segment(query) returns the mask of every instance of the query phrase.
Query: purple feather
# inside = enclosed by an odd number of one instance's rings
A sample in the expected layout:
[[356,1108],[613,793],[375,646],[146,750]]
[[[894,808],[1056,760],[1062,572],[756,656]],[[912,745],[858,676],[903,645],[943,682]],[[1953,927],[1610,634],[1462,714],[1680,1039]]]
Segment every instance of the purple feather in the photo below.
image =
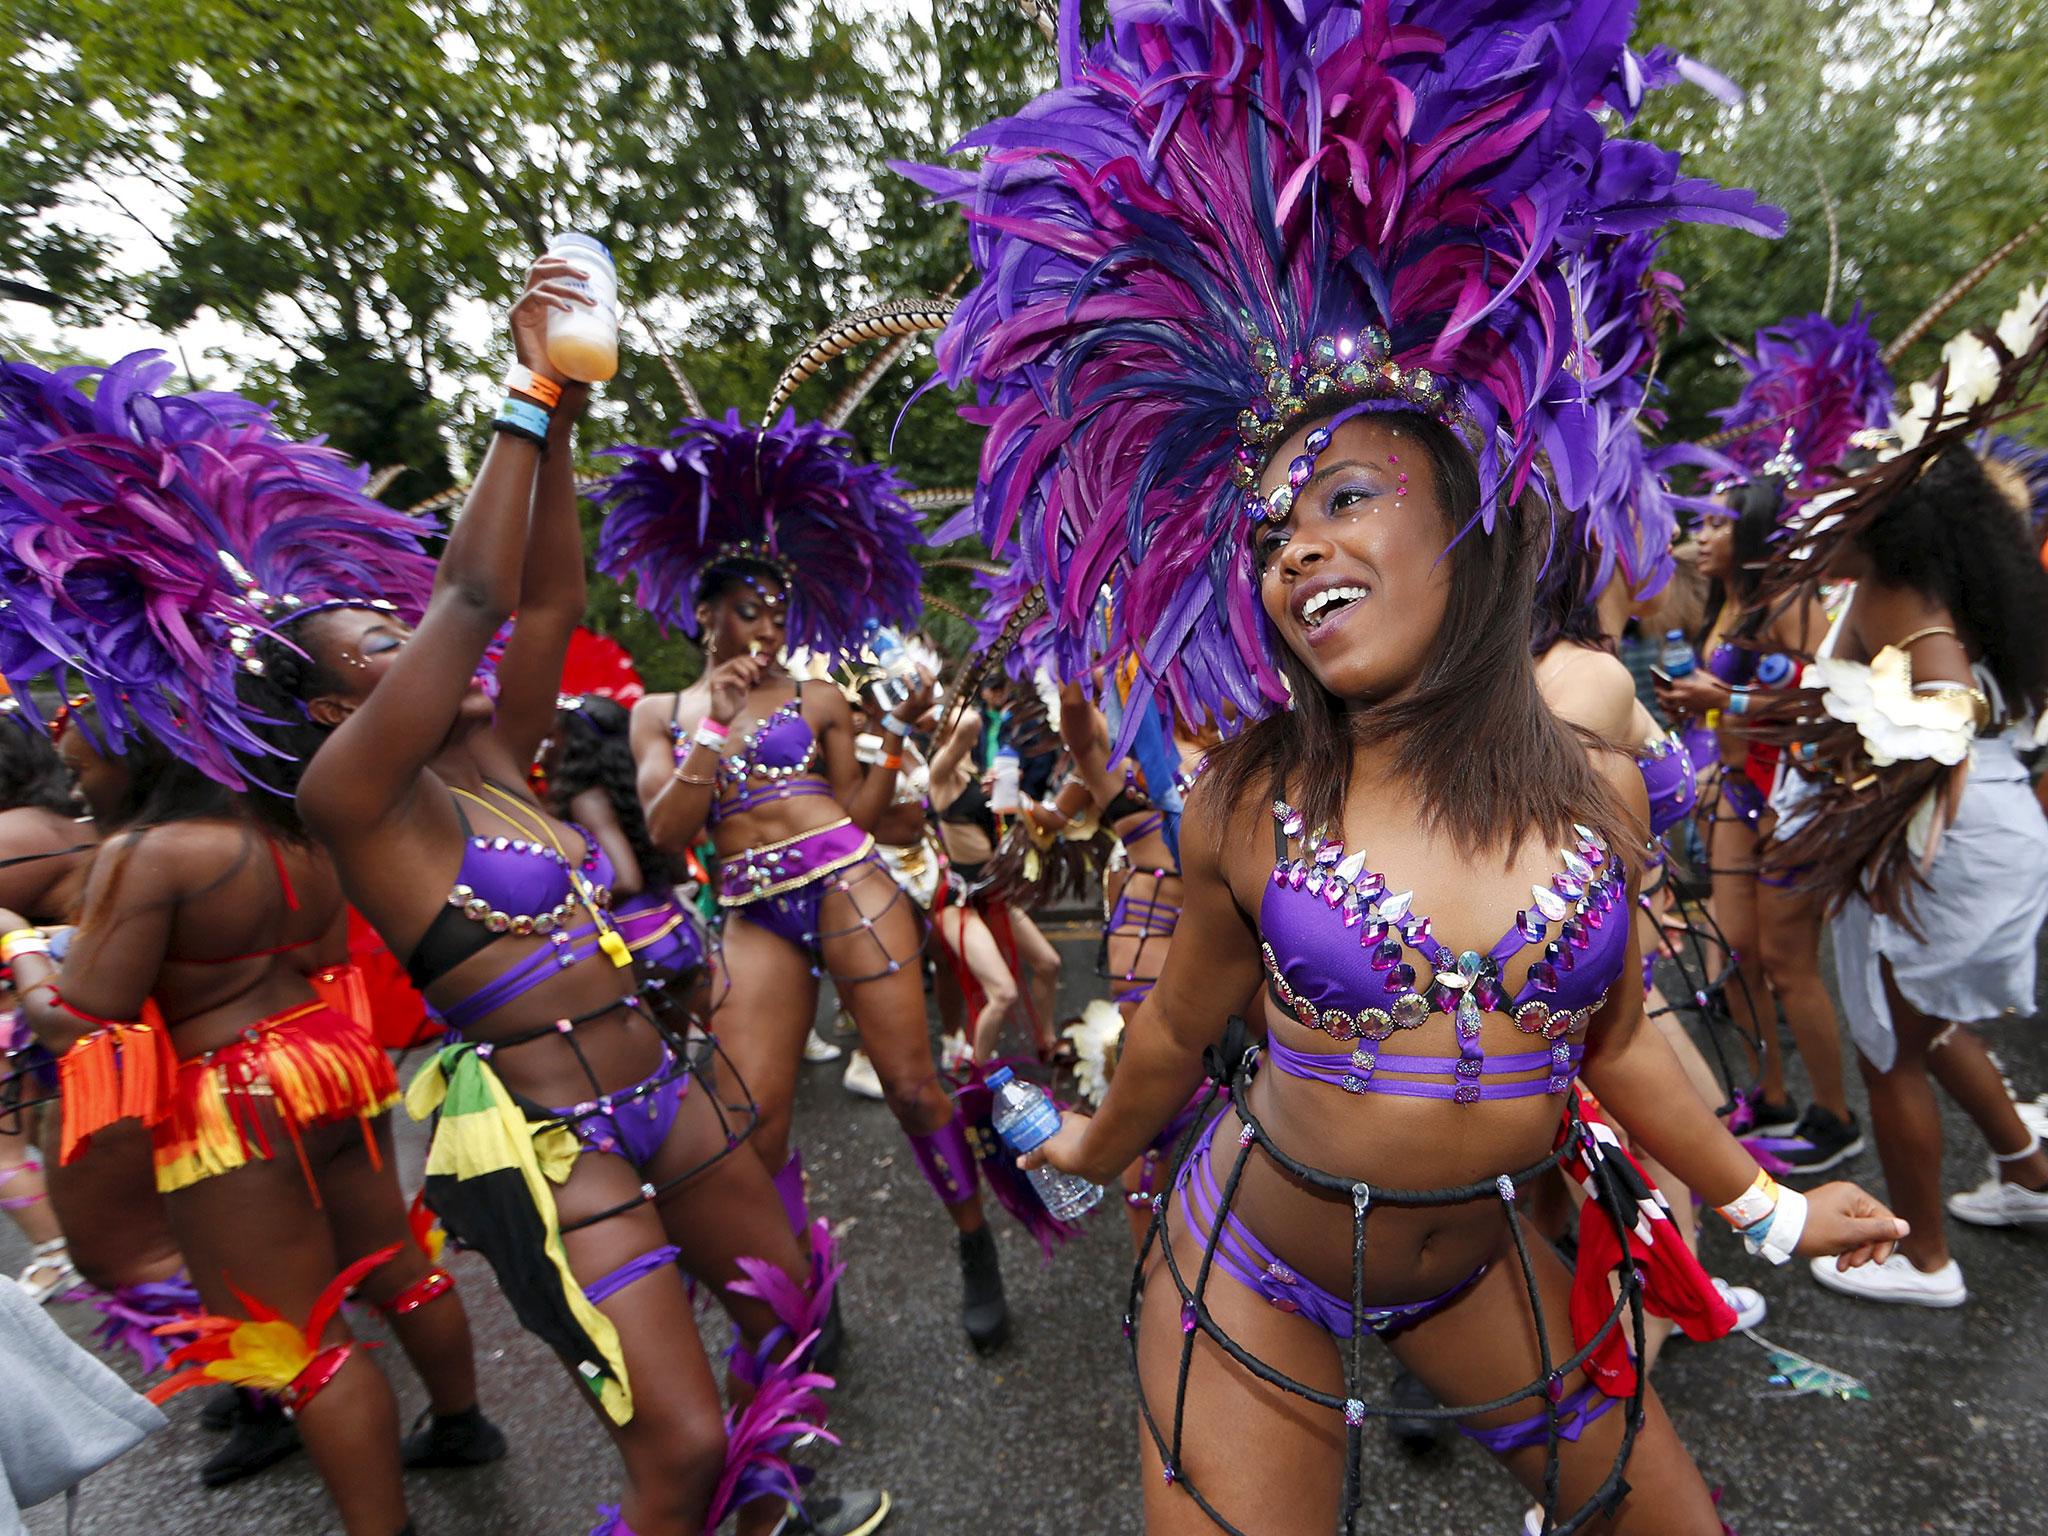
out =
[[1566,256],[1689,218],[1775,234],[1783,217],[1746,194],[1680,175],[1676,154],[1610,136],[1602,113],[1682,76],[1670,56],[1629,51],[1632,2],[1488,4],[1443,0],[1110,0],[1108,34],[1085,46],[1068,34],[1059,87],[963,141],[981,155],[972,170],[899,167],[938,197],[961,205],[981,283],[960,305],[937,347],[940,379],[974,392],[962,416],[987,429],[974,522],[989,549],[1016,544],[1025,577],[1045,587],[1056,631],[1081,641],[1106,585],[1117,591],[1106,656],[1139,658],[1139,692],[1164,686],[1183,719],[1257,718],[1284,701],[1272,637],[1257,604],[1240,507],[1238,415],[1263,394],[1254,337],[1293,358],[1318,336],[1384,325],[1397,363],[1442,374],[1476,428],[1484,526],[1535,477],[1544,451],[1568,500],[1582,503],[1600,468],[1599,445],[1574,376]]
[[809,1273],[801,1286],[772,1263],[744,1256],[735,1261],[745,1277],[729,1286],[733,1293],[762,1301],[776,1317],[776,1326],[752,1349],[735,1339],[728,1357],[732,1379],[752,1389],[751,1398],[726,1415],[727,1447],[725,1464],[703,1528],[714,1529],[725,1515],[763,1495],[798,1500],[804,1472],[790,1465],[787,1453],[807,1434],[838,1444],[824,1429],[825,1393],[835,1385],[833,1378],[810,1369],[810,1361],[844,1269],[826,1221],[817,1220],[809,1230]]
[[181,1273],[173,1279],[118,1287],[113,1292],[95,1292],[91,1302],[103,1319],[94,1329],[94,1340],[100,1349],[110,1354],[123,1347],[134,1354],[144,1374],[152,1374],[162,1367],[171,1347],[155,1331],[164,1326],[197,1316],[205,1310],[194,1285]]
[[[983,599],[979,616],[973,621],[977,654],[986,653],[1000,641],[1011,620],[1036,586],[1013,548],[996,554],[995,561],[1008,567],[996,576],[976,571],[971,583]],[[1028,682],[1042,667],[1059,679],[1079,674],[1063,670],[1051,614],[1047,610],[1025,624],[1002,661],[1006,674],[1015,681]]]
[[[417,613],[431,588],[434,562],[423,546],[432,522],[395,511],[363,494],[368,472],[318,443],[298,443],[276,434],[268,408],[231,393],[156,394],[174,370],[159,354],[145,351],[106,367],[46,371],[25,363],[0,363],[0,582],[10,599],[0,617],[0,667],[27,708],[34,708],[26,684],[39,678],[66,695],[87,691],[114,751],[141,730],[225,785],[248,788],[248,762],[269,756],[236,692],[239,664],[228,648],[230,626],[268,632],[278,620],[265,597],[297,604],[382,599]],[[231,556],[254,582],[254,593],[239,583],[221,555]]]
[[590,495],[606,512],[597,550],[597,567],[622,583],[632,578],[640,607],[695,637],[698,581],[734,547],[743,542],[766,548],[788,572],[788,642],[834,661],[860,652],[868,620],[910,629],[920,615],[920,568],[910,551],[923,540],[893,468],[855,459],[849,436],[814,422],[799,423],[788,410],[770,427],[743,423],[736,410],[719,419],[687,418],[664,447],[624,446],[603,451],[624,463]]
[[1738,357],[1748,377],[1734,405],[1715,413],[1725,432],[1738,435],[1724,446],[1725,455],[1745,474],[1754,475],[1786,448],[1808,476],[1837,466],[1855,432],[1887,426],[1891,419],[1893,383],[1860,305],[1839,325],[1816,313],[1794,318],[1757,332],[1753,352]]

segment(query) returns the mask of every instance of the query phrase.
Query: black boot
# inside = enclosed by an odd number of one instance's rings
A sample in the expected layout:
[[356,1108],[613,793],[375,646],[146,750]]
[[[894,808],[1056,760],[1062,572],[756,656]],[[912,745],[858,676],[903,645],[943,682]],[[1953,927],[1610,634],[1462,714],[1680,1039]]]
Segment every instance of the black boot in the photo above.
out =
[[500,1459],[508,1452],[505,1436],[475,1406],[452,1415],[422,1414],[412,1433],[406,1436],[401,1447],[403,1465],[408,1469],[465,1468],[483,1465]]
[[819,1338],[812,1355],[812,1368],[823,1374],[837,1377],[837,1367],[845,1337],[839,1294],[835,1289],[828,1313],[819,1330]]
[[976,1230],[959,1232],[958,1239],[963,1288],[962,1320],[974,1349],[985,1352],[999,1347],[1008,1336],[1008,1314],[997,1250],[992,1230],[985,1224]]
[[1427,1411],[1441,1406],[1429,1388],[1404,1367],[1397,1367],[1390,1391],[1390,1401],[1397,1410],[1407,1410],[1389,1415],[1385,1421],[1390,1435],[1407,1450],[1417,1453],[1428,1451],[1443,1440],[1447,1425],[1445,1419],[1427,1416]]
[[225,1433],[232,1429],[241,1417],[244,1389],[224,1385],[213,1389],[207,1396],[197,1418],[201,1429],[215,1433]]
[[282,1407],[273,1400],[253,1393],[242,1394],[226,1445],[202,1465],[200,1477],[203,1486],[210,1488],[224,1487],[263,1471],[301,1449],[300,1435]]

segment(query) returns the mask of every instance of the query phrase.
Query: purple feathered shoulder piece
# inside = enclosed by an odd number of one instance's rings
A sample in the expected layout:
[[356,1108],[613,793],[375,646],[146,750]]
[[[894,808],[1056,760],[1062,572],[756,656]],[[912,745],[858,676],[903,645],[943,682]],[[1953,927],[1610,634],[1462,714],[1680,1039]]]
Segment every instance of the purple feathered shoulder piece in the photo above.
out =
[[1775,473],[1794,481],[1837,465],[1857,432],[1886,427],[1891,420],[1894,385],[1859,304],[1841,324],[1816,313],[1787,320],[1757,332],[1753,350],[1738,357],[1748,377],[1734,405],[1715,413],[1727,438],[1722,450],[1744,475]]
[[663,447],[625,445],[603,451],[620,464],[590,495],[606,512],[597,550],[598,568],[620,582],[631,581],[640,606],[695,637],[697,591],[703,574],[725,561],[746,559],[774,568],[785,584],[789,608],[788,641],[833,662],[860,653],[868,621],[910,629],[920,618],[920,568],[911,551],[923,538],[893,468],[857,459],[849,435],[786,411],[770,425],[746,424],[735,409],[722,418],[686,418]]
[[1184,719],[1258,718],[1286,697],[1252,577],[1244,490],[1294,423],[1349,400],[1399,400],[1454,425],[1478,463],[1484,527],[1532,481],[1541,454],[1563,504],[1583,505],[1599,452],[1583,393],[1567,369],[1574,343],[1566,259],[1600,242],[1690,218],[1775,234],[1783,218],[1748,195],[1680,174],[1676,153],[1613,135],[1649,90],[1689,74],[1673,56],[1629,49],[1634,5],[1400,0],[1109,0],[1107,35],[1085,46],[1067,0],[1059,87],[963,141],[979,157],[967,168],[901,167],[939,198],[961,206],[981,284],[960,304],[937,348],[941,379],[972,391],[962,415],[987,428],[975,518],[990,549],[1015,539],[1061,630],[1082,634],[1105,587],[1118,592],[1108,652],[1140,658],[1143,689],[1164,684]]
[[424,544],[436,525],[385,506],[366,494],[367,471],[321,444],[291,441],[276,432],[268,408],[233,393],[159,394],[174,369],[157,353],[143,351],[107,367],[49,371],[20,362],[0,364],[0,662],[0,669],[30,710],[32,682],[92,697],[97,722],[116,752],[138,729],[225,785],[248,788],[247,763],[273,753],[254,733],[236,685],[255,637],[312,605],[374,601],[417,614],[432,586],[433,561]]

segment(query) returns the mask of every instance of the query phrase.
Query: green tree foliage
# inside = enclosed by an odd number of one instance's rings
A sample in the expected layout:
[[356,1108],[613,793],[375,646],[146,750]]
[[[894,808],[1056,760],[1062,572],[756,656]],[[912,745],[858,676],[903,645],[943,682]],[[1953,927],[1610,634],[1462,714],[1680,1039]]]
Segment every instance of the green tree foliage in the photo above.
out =
[[[630,306],[623,369],[595,409],[589,443],[659,437],[683,409],[667,360],[683,368],[710,409],[757,414],[786,357],[831,316],[890,294],[939,292],[966,267],[965,233],[884,162],[939,157],[971,127],[1053,82],[1051,46],[1006,0],[928,0],[854,8],[798,0],[335,0],[6,0],[14,35],[0,94],[0,275],[55,288],[79,315],[119,302],[169,328],[207,310],[270,338],[286,361],[244,374],[284,403],[288,420],[377,465],[408,467],[386,495],[410,504],[464,478],[482,442],[499,339],[476,341],[549,231],[586,228],[611,242]],[[1676,432],[1700,433],[1737,387],[1725,346],[1827,297],[1830,203],[1840,232],[1834,313],[1860,299],[1887,340],[1947,283],[2048,204],[2041,126],[2048,97],[2048,0],[1642,0],[1639,33],[1718,67],[1750,92],[1739,110],[1683,85],[1652,100],[1641,131],[1686,150],[1697,172],[1756,188],[1791,212],[1792,232],[1776,245],[1709,228],[1674,235],[1669,264],[1688,279],[1692,326],[1665,358]],[[929,380],[929,354],[918,350],[882,384],[851,425],[863,447],[927,488],[972,480],[978,442]],[[156,190],[161,259],[146,273],[112,273],[107,246],[64,218],[63,197],[137,182]],[[689,674],[695,654],[599,582],[591,620],[626,641],[661,683]],[[1926,372],[1941,334],[1996,313],[2023,280],[2048,268],[2045,236],[1902,361],[1902,378]],[[803,386],[797,408],[821,410],[866,359],[856,356]],[[948,569],[933,586],[958,601],[967,577]]]

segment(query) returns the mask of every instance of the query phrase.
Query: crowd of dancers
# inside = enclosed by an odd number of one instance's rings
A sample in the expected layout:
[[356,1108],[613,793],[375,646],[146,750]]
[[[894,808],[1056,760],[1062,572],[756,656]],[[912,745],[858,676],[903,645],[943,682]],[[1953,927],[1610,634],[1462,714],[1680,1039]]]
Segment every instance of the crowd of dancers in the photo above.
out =
[[[2048,1223],[2048,1158],[1982,1032],[2032,1008],[2048,839],[2027,766],[2048,698],[2047,456],[2011,435],[2048,363],[2048,305],[2037,288],[1900,397],[1866,317],[1797,316],[1760,329],[1715,440],[1667,441],[1655,364],[1684,307],[1659,241],[1682,220],[1774,237],[1783,216],[1626,133],[1648,92],[1727,85],[1629,30],[1629,8],[1407,0],[1111,2],[1103,37],[1063,36],[1059,88],[977,132],[956,164],[900,168],[962,214],[978,280],[963,299],[884,305],[822,335],[758,417],[702,409],[648,446],[579,439],[589,389],[549,363],[547,320],[591,301],[571,262],[542,257],[509,312],[505,403],[453,523],[382,506],[357,468],[232,393],[180,393],[151,353],[92,369],[0,364],[0,948],[15,1011],[0,1141],[0,1199],[33,1247],[28,1293],[93,1306],[160,1397],[207,1386],[208,1484],[234,1483],[304,1445],[351,1536],[409,1533],[404,1473],[504,1457],[443,1242],[477,1253],[617,1448],[594,1536],[879,1530],[889,1495],[804,1481],[792,1459],[829,1417],[844,1285],[950,1285],[942,1255],[841,1253],[806,1192],[795,1101],[825,982],[857,1044],[845,1083],[885,1103],[956,1233],[960,1324],[975,1350],[1001,1349],[1010,1321],[992,1220],[1020,1220],[1049,1253],[1070,1236],[1027,1177],[1043,1165],[1121,1190],[1137,1254],[1126,1314],[1151,1532],[1371,1529],[1365,1437],[1469,1435],[1529,1490],[1528,1532],[1721,1533],[1723,1517],[1659,1402],[1650,1369],[1672,1330],[1705,1342],[1762,1319],[1761,1295],[1696,1257],[1698,1210],[1730,1224],[1750,1254],[1872,1303],[1964,1304],[1945,1226]],[[842,430],[879,368],[820,416],[792,404],[801,378],[865,342],[924,330],[983,445],[979,479],[943,528],[924,529],[913,489]],[[576,466],[595,461],[599,568],[702,653],[696,679],[669,693],[564,688],[587,588]],[[949,658],[919,628],[931,546],[979,540],[974,648]],[[1100,898],[1099,997],[1060,1019],[1061,960],[1033,913]],[[1017,1159],[991,1128],[998,1064],[1069,1101],[1059,1133]],[[411,1430],[340,1306],[380,1310],[431,1406]],[[1991,1175],[1945,1201],[1937,1082],[1982,1132]],[[433,1130],[412,1188],[390,1126],[398,1102]],[[722,1370],[699,1335],[700,1289],[731,1325]],[[1883,1198],[1831,1175],[1870,1149]],[[1844,1034],[1869,1107],[1847,1098]]]

